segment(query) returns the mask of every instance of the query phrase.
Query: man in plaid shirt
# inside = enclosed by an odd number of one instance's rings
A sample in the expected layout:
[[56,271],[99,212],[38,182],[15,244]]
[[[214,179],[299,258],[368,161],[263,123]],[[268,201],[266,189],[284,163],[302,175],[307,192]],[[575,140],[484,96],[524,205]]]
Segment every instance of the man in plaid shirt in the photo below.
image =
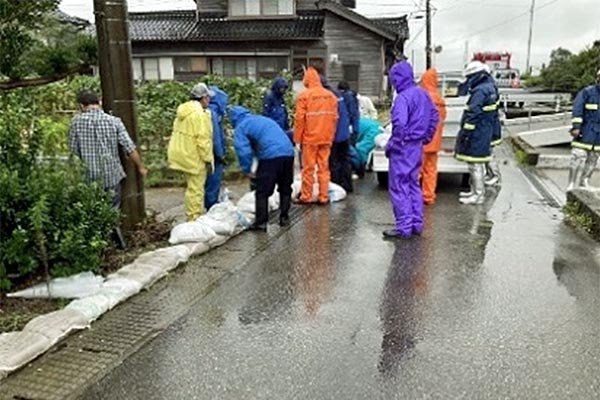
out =
[[119,145],[123,148],[129,159],[133,161],[141,175],[146,177],[147,171],[134,144],[121,120],[104,112],[101,107],[98,95],[92,91],[84,90],[78,96],[77,100],[81,107],[83,112],[75,117],[71,124],[69,135],[69,149],[84,162],[87,168],[87,178],[90,182],[95,181],[103,184],[105,190],[113,194],[113,207],[119,209],[121,201],[121,182],[126,176],[119,157]]

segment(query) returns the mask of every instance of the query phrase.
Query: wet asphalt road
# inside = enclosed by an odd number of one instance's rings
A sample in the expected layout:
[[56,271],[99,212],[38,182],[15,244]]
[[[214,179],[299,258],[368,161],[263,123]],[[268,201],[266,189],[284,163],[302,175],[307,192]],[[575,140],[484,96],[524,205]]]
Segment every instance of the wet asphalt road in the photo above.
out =
[[597,399],[600,395],[600,246],[562,224],[559,210],[549,207],[516,167],[504,166],[504,187],[481,207],[460,206],[456,200],[458,188],[454,180],[444,183],[437,205],[427,209],[425,235],[408,241],[389,242],[381,240],[381,231],[390,227],[392,216],[386,193],[369,180],[362,183],[348,201],[325,208],[314,208],[258,256],[191,309],[187,314],[87,392],[84,399],[449,399]]

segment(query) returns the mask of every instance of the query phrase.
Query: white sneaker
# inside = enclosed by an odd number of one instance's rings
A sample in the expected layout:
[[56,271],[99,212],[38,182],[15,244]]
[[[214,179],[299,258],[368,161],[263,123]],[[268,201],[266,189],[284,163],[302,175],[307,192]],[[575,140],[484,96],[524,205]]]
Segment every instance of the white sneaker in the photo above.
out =
[[472,196],[460,198],[459,201],[461,204],[468,205],[480,205],[484,203],[484,197],[482,196],[472,195]]
[[475,194],[471,191],[463,191],[459,193],[459,197],[469,197],[474,195]]

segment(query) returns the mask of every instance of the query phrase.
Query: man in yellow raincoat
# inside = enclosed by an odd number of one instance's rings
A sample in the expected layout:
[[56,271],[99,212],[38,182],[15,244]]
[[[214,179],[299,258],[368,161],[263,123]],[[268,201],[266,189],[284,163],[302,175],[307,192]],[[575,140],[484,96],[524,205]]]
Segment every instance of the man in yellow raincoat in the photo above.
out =
[[203,83],[199,83],[193,87],[190,93],[190,100],[178,107],[168,150],[168,160],[169,168],[184,172],[187,183],[187,189],[185,195],[185,202],[186,214],[188,221],[194,220],[204,213],[204,189],[207,176],[211,174],[213,169],[213,161],[212,120],[208,106],[210,99],[215,94]]

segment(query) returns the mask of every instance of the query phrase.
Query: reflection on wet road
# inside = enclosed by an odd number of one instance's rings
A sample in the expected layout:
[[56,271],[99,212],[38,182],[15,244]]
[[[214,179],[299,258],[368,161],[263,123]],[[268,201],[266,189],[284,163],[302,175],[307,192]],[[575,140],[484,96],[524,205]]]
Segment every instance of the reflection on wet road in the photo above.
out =
[[503,190],[492,193],[482,207],[460,206],[456,200],[458,189],[453,181],[443,185],[438,204],[426,210],[426,227],[423,236],[403,241],[382,241],[380,232],[392,225],[392,216],[386,193],[367,180],[347,202],[314,208],[239,271],[191,309],[189,313],[85,394],[86,399],[273,399],[458,398],[597,399],[600,393],[600,254],[597,244],[563,226],[558,210],[548,208],[516,168],[505,169]]

